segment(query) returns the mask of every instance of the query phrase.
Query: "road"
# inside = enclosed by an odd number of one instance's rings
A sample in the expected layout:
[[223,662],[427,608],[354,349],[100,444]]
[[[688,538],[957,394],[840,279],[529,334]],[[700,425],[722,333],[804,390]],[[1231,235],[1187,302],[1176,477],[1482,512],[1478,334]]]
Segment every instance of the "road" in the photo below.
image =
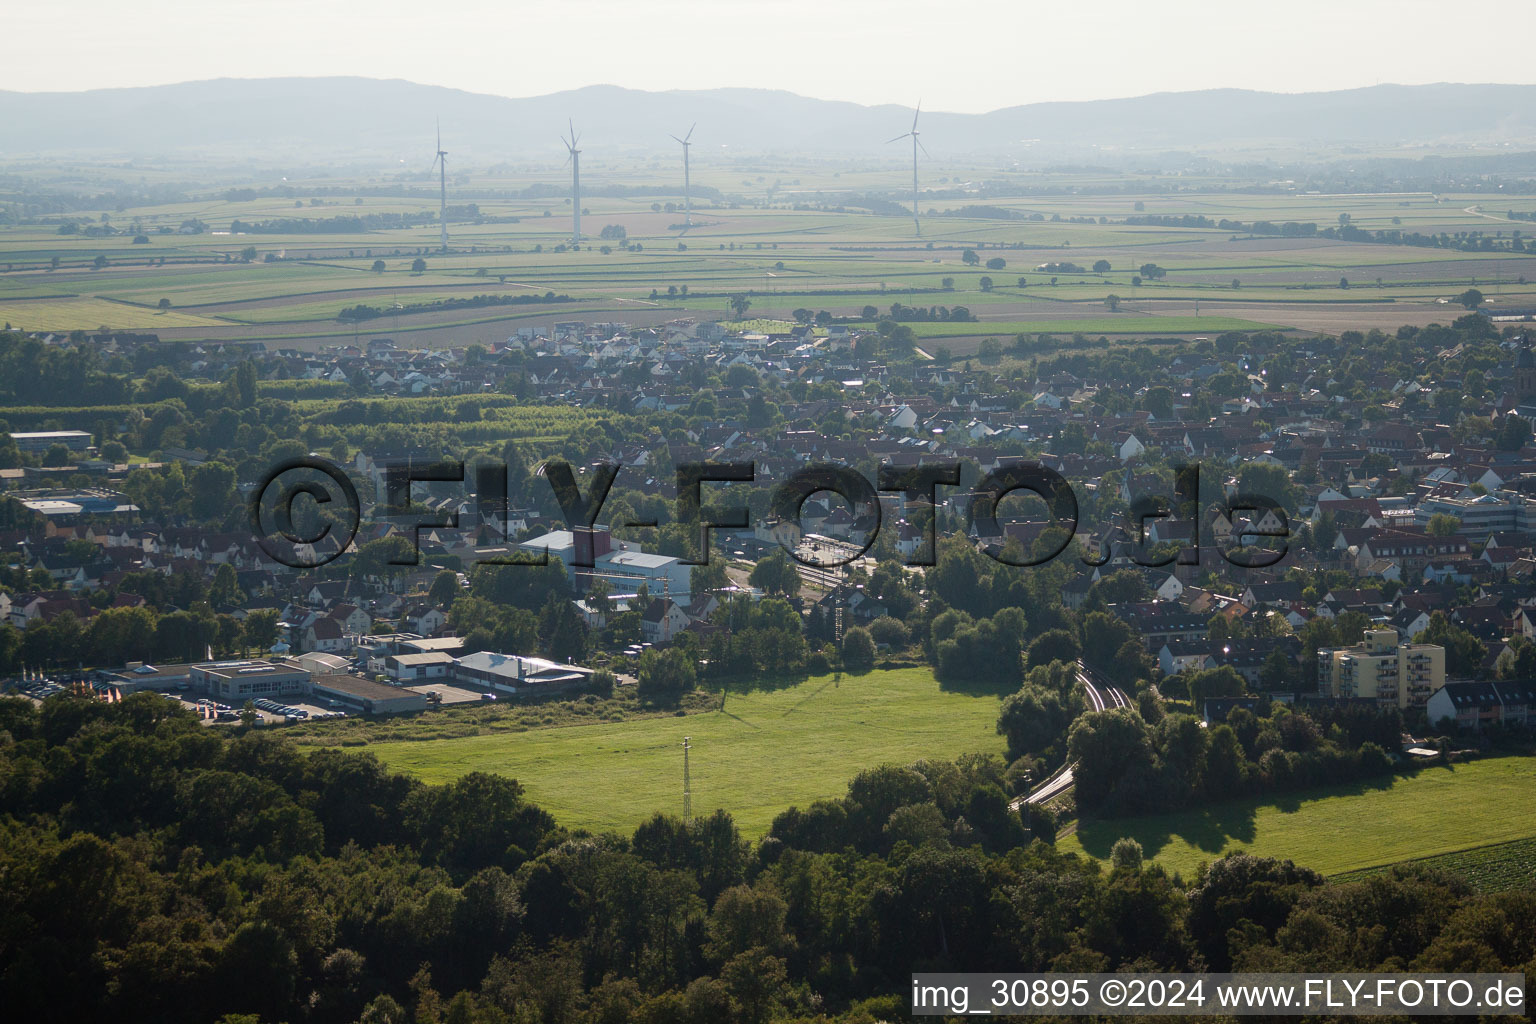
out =
[[1074,782],[1073,770],[1076,762],[1064,766],[1029,794],[1016,798],[1010,804],[1011,809],[1017,811],[1024,803],[1042,804],[1047,802],[1071,787]]
[[[1085,665],[1080,661],[1077,667],[1077,680],[1085,691],[1091,710],[1097,712],[1129,707],[1129,700],[1126,694],[1117,687],[1095,683]],[[1047,802],[1074,785],[1074,770],[1076,766],[1074,762],[1065,765],[1027,795],[1016,798],[1009,805],[1014,811],[1026,803],[1040,804]]]
[[1482,212],[1479,205],[1475,205],[1464,208],[1462,212],[1487,219],[1508,223],[1508,218],[1504,216],[1498,216]]

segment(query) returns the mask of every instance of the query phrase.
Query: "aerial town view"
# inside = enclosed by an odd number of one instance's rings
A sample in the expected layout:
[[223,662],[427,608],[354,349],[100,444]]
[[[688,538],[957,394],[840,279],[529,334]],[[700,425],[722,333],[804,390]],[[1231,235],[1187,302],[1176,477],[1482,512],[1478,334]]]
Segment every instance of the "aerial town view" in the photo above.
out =
[[[980,18],[1012,33],[1071,33],[1082,12],[1025,13],[989,2],[951,27],[928,6],[581,2],[537,14],[471,2],[483,40],[394,5],[131,10],[95,1],[18,12],[20,57],[0,72],[0,1000],[6,1020],[270,1024],[873,1024],[913,1017],[1472,1015],[1523,1018],[1536,936],[1536,72],[1464,56],[1377,0],[1379,47],[1280,13],[1181,0],[1144,31],[1131,4],[1100,71],[1037,41],[992,71],[1019,40],[973,39]],[[1201,979],[1465,979],[1475,1003],[1223,1003]],[[1237,30],[1333,64],[1304,75],[1219,51]],[[1527,37],[1536,14],[1517,2],[1472,0],[1461,15]],[[1164,66],[1182,44],[1201,67]],[[1140,978],[1148,1001],[1115,1003]],[[494,40],[518,32],[515,65]]]

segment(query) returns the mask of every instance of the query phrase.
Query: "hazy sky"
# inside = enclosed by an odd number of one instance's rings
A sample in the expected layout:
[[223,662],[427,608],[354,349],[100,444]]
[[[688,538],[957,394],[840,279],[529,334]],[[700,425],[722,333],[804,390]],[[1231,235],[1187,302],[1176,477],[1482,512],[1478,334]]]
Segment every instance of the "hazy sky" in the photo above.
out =
[[1382,83],[1469,82],[1536,83],[1536,63],[1499,40],[1530,39],[1536,26],[1536,0],[1287,0],[1262,4],[1251,0],[1049,0],[773,0],[456,0],[436,3],[425,0],[70,0],[61,4],[10,0],[0,89],[40,91],[157,84],[217,77],[343,75],[394,78],[508,96],[531,96],[602,82],[651,90],[737,86],[780,88],[820,98],[909,104],[920,97],[928,109],[976,112],[1044,100],[1079,100],[1226,86],[1290,92],[1329,90]]

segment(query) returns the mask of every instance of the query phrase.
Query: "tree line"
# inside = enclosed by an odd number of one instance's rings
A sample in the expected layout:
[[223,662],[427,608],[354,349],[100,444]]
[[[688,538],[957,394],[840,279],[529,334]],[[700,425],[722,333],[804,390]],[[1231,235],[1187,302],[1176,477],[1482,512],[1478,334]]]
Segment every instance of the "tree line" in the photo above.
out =
[[526,293],[512,294],[484,294],[467,297],[451,297],[430,302],[404,304],[398,308],[359,304],[344,309],[337,314],[337,319],[347,322],[360,322],[387,316],[451,309],[463,309],[496,306],[569,302],[573,301],[569,295],[547,292],[543,294]]
[[1067,741],[1067,757],[1074,763],[1075,797],[1080,810],[1102,816],[1117,816],[1180,808],[1242,795],[1283,792],[1388,776],[1395,766],[1386,751],[1400,746],[1401,718],[1393,710],[1332,716],[1320,710],[1305,712],[1274,704],[1259,715],[1241,706],[1231,711],[1226,720],[1207,727],[1195,716],[1184,714],[1152,714],[1126,709],[1086,714],[1072,724]]
[[[434,210],[412,213],[384,212],[360,214],[345,214],[322,218],[278,218],[252,222],[233,220],[230,227],[231,234],[359,234],[373,231],[398,230],[436,223],[439,215]],[[449,219],[472,220],[478,216],[478,207],[472,203],[465,206],[450,206],[447,211]]]

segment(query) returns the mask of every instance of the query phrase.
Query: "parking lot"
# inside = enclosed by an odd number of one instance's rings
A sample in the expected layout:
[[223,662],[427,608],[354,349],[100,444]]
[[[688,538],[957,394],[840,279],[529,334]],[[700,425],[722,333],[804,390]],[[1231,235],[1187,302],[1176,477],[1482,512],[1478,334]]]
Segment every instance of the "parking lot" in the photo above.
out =
[[239,709],[222,703],[199,697],[187,692],[177,692],[161,691],[162,696],[198,717],[203,725],[238,722]]
[[346,713],[351,711],[343,703],[315,698],[306,700],[289,702],[287,706],[303,712],[312,720],[330,717],[336,717],[338,713]]
[[281,723],[292,719],[312,721],[346,717],[352,712],[339,702],[322,700],[318,701],[277,700],[262,698],[251,702],[265,724]]

